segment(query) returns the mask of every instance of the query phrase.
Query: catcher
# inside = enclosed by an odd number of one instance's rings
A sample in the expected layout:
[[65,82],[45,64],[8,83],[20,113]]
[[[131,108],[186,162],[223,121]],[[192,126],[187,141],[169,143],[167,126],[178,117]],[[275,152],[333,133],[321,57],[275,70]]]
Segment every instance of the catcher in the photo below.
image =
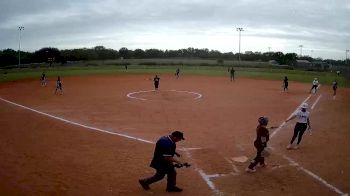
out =
[[265,167],[266,166],[264,158],[264,156],[268,156],[268,152],[264,152],[266,147],[267,147],[267,143],[269,140],[269,132],[267,128],[266,127],[269,121],[269,120],[267,117],[263,116],[261,117],[259,117],[258,122],[259,123],[256,129],[257,136],[255,141],[254,142],[254,147],[256,148],[257,152],[257,153],[256,157],[252,160],[250,164],[246,170],[246,172],[251,173],[257,172],[255,168],[258,163],[261,167]]
[[184,140],[183,133],[179,131],[174,131],[169,135],[161,137],[157,142],[156,145],[153,158],[151,162],[150,167],[154,168],[156,171],[155,175],[151,177],[139,180],[140,185],[146,190],[150,189],[149,185],[153,183],[162,180],[167,174],[167,185],[166,192],[180,192],[183,190],[176,186],[176,174],[175,167],[179,168],[184,166],[187,167],[191,166],[187,163],[183,163],[173,156],[181,157],[176,151],[176,142]]

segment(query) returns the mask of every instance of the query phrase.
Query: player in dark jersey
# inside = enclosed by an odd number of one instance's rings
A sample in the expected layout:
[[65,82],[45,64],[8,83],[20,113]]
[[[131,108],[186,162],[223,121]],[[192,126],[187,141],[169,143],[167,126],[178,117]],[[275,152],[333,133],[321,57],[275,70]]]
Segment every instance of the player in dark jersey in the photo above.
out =
[[40,79],[41,83],[41,86],[46,86],[47,84],[47,80],[45,72],[43,72]]
[[178,80],[180,74],[180,70],[181,69],[177,68],[175,74],[175,75]]
[[156,77],[155,75],[153,82],[154,80],[154,84],[155,90],[158,90],[160,78],[156,75]]
[[288,79],[286,75],[283,81],[283,88],[284,92],[288,91]]
[[176,151],[176,142],[184,140],[183,133],[179,131],[174,131],[169,135],[161,137],[157,142],[155,148],[153,158],[151,162],[150,166],[156,170],[156,174],[151,177],[139,180],[140,185],[146,190],[150,189],[149,185],[156,182],[162,180],[167,174],[167,185],[166,192],[180,192],[183,190],[176,186],[176,172],[174,167],[174,163],[177,164],[183,164],[173,155],[180,156]]
[[234,81],[235,73],[235,71],[233,67],[231,67],[230,72],[230,77],[231,81]]
[[56,86],[55,93],[56,95],[58,90],[59,90],[61,95],[63,94],[63,91],[62,82],[60,78],[60,77],[59,75],[56,82]]
[[337,80],[334,80],[332,84],[333,91],[333,95],[335,98],[336,94],[336,93],[338,86]]
[[251,173],[256,172],[255,166],[256,167],[258,163],[260,166],[264,167],[266,166],[264,156],[263,158],[262,153],[267,146],[267,142],[269,141],[269,132],[267,128],[266,127],[269,121],[267,117],[261,116],[263,117],[259,117],[258,122],[259,123],[256,129],[256,132],[257,136],[255,141],[254,142],[254,147],[256,148],[257,152],[257,153],[256,157],[252,160],[250,164],[246,170],[246,172]]

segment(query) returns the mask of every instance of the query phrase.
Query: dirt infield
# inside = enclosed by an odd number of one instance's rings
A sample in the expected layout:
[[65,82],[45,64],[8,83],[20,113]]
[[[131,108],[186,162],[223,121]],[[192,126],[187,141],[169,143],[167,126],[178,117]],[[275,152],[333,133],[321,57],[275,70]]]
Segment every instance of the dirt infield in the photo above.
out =
[[[159,137],[167,134],[174,130],[184,130],[186,140],[177,144],[182,159],[194,164],[191,168],[178,169],[178,186],[185,189],[180,195],[342,195],[350,192],[350,149],[348,145],[350,138],[348,119],[350,115],[350,89],[339,89],[337,97],[333,100],[331,86],[322,86],[317,94],[309,94],[310,85],[291,82],[289,93],[282,92],[280,81],[271,81],[240,78],[233,82],[223,77],[185,76],[177,79],[170,75],[160,75],[160,90],[155,93],[150,75],[131,75],[127,76],[94,76],[62,78],[64,95],[54,95],[55,83],[54,79],[50,80],[48,86],[41,87],[39,81],[30,80],[0,84],[0,125],[1,129],[0,146],[0,195],[164,195],[166,180],[152,185],[150,191],[144,191],[136,181],[140,178],[152,175],[154,171],[148,166],[153,154],[154,144]],[[313,135],[305,134],[300,149],[289,151],[285,149],[291,137],[295,121],[289,122],[285,126],[269,131],[272,136],[269,146],[273,148],[271,156],[267,159],[268,167],[258,169],[257,173],[249,174],[243,172],[255,154],[253,144],[258,116],[265,115],[269,117],[271,126],[280,126],[297,108],[305,100],[310,106]],[[246,162],[233,161],[234,157],[248,157]]]

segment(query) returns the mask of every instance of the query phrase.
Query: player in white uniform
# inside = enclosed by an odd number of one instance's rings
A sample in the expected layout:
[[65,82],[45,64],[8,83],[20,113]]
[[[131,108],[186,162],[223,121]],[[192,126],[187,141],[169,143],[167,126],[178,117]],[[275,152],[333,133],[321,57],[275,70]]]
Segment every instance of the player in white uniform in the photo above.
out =
[[314,78],[312,88],[311,87],[310,92],[311,94],[313,89],[314,89],[314,93],[318,92],[317,91],[318,85],[319,87],[319,82],[317,78]]
[[307,103],[303,103],[300,110],[295,114],[284,122],[287,122],[295,118],[297,118],[297,122],[294,129],[294,133],[289,145],[288,144],[287,149],[291,149],[294,141],[298,135],[298,140],[296,145],[292,148],[297,149],[298,149],[304,133],[307,128],[310,130],[310,135],[311,133],[311,129],[310,122],[309,118],[310,114],[306,109],[308,108],[308,104]]

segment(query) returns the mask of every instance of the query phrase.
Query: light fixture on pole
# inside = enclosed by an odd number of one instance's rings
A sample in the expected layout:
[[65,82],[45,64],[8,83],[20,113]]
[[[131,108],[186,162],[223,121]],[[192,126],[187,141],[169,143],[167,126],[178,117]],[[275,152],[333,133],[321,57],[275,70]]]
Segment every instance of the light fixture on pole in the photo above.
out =
[[240,54],[241,42],[241,31],[244,31],[243,28],[236,28],[236,29],[239,33],[239,63],[241,60]]
[[302,57],[302,49],[303,45],[299,45],[300,49],[300,57]]
[[20,59],[21,60],[20,54],[21,46],[21,31],[25,29],[23,28],[25,27],[21,26],[19,28],[18,26],[19,34],[19,44],[18,57],[18,61],[19,59],[18,64],[19,69],[21,65]]

